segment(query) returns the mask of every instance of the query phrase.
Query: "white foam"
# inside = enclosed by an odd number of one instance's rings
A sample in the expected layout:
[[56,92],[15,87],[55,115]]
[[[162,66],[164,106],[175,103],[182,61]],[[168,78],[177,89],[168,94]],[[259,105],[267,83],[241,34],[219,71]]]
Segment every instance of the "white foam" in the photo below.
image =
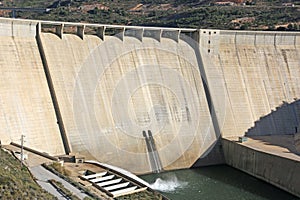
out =
[[175,175],[173,175],[164,180],[160,178],[157,178],[155,182],[151,184],[150,185],[150,186],[152,189],[164,192],[170,192],[174,191],[179,188],[182,188],[188,185],[188,183],[187,182],[179,181]]

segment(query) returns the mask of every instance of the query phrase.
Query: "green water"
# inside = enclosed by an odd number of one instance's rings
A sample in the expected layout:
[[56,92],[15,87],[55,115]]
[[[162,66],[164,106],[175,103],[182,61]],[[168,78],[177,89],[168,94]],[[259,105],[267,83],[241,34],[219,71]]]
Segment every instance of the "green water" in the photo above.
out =
[[286,192],[268,184],[240,171],[225,165],[220,166],[216,166],[193,169],[181,170],[141,176],[141,178],[145,180],[158,190],[160,190],[163,194],[171,199],[176,200],[241,200],[294,200],[298,198]]

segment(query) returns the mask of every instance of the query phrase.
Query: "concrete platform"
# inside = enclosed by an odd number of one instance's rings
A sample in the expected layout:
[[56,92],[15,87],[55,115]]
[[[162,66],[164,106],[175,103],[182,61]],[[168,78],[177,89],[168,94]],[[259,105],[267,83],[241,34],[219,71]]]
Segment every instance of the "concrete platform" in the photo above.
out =
[[[300,154],[298,154],[295,145],[294,139],[294,135],[271,135],[267,136],[256,136],[246,137],[249,139],[245,142],[239,144],[256,150],[275,155],[298,161],[300,161]],[[227,139],[231,140],[232,141],[238,141],[238,137],[228,137]]]
[[292,135],[278,135],[274,136],[257,136],[249,138],[246,142],[240,143],[236,137],[227,138],[223,138],[222,142],[225,159],[227,164],[276,186],[288,192],[300,197],[300,156],[295,153],[295,148],[293,144],[294,139]]

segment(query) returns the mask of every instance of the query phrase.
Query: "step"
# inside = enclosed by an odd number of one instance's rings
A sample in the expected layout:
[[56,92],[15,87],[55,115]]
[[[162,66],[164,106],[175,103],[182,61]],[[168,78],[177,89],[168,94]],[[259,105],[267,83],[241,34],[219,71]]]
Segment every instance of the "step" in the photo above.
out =
[[134,186],[132,187],[131,187],[115,191],[111,192],[111,195],[112,193],[114,197],[121,195],[125,193],[131,192],[135,190],[137,187],[138,186]]
[[122,183],[110,186],[106,187],[103,187],[103,189],[109,191],[121,188],[123,188],[129,185],[129,182],[124,182],[126,183]]
[[99,183],[96,184],[101,187],[114,184],[121,182],[122,178],[118,178],[120,179],[116,179],[112,180]]
[[107,174],[107,172],[100,172],[102,173],[98,173],[89,175],[81,176],[83,178],[87,180],[99,177],[101,177]]
[[104,181],[112,179],[116,176],[114,175],[108,175],[110,176],[106,176],[99,178],[88,180],[91,182],[95,183]]

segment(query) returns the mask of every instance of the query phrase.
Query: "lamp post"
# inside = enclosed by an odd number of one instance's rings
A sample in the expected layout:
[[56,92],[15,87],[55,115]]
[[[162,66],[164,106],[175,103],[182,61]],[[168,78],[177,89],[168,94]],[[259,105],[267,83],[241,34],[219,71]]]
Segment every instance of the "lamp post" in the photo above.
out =
[[21,137],[21,151],[20,155],[21,161],[21,169],[23,165],[23,151],[24,139],[25,135],[22,134]]

